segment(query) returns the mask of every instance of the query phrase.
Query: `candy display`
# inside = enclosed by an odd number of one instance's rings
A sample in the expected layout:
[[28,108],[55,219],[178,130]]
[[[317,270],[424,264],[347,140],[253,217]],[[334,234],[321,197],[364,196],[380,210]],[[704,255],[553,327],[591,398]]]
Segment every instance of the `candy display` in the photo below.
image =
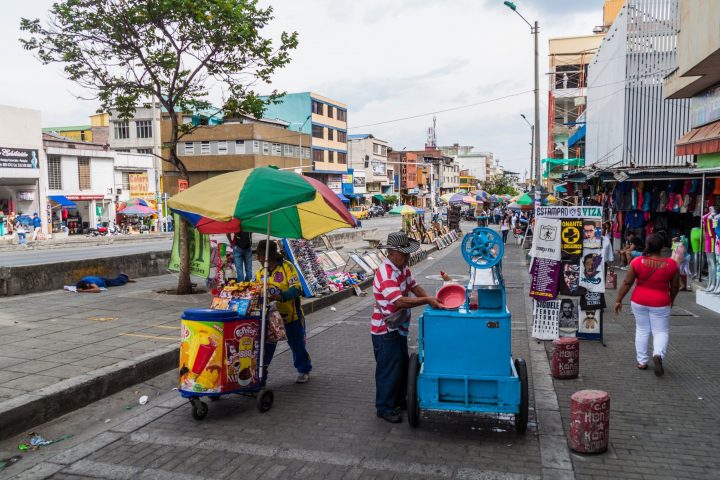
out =
[[213,299],[210,308],[218,310],[232,310],[237,311],[240,316],[259,316],[262,303],[261,298],[262,290],[261,286],[252,282],[236,282],[232,279],[220,290],[213,290]]

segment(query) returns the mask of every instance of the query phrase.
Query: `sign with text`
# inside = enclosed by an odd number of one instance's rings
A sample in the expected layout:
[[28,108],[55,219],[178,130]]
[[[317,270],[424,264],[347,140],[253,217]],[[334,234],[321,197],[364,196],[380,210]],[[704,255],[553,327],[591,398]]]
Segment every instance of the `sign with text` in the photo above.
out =
[[187,180],[179,179],[178,180],[178,192],[181,192],[187,190],[189,185]]
[[562,218],[602,218],[602,207],[598,206],[538,206],[536,209],[536,217]]
[[582,253],[582,233],[583,219],[565,219],[561,221],[561,256],[563,261],[578,261]]
[[530,296],[539,301],[553,300],[557,297],[559,284],[559,278],[562,265],[560,261],[550,260],[543,258],[533,258],[530,270],[531,281],[530,290]]
[[209,236],[202,234],[187,222],[180,222],[180,218],[178,214],[173,214],[173,223],[176,227],[174,233],[172,250],[168,267],[168,271],[179,272],[180,268],[180,250],[179,246],[180,240],[179,229],[181,225],[185,225],[187,230],[188,248],[190,259],[190,274],[203,278],[208,278],[210,271],[210,257],[211,253]]
[[0,147],[0,167],[5,168],[27,168],[34,169],[39,168],[38,153],[38,149],[28,149],[14,148]]
[[530,253],[533,258],[541,258],[558,261],[561,260],[561,234],[561,220],[557,219],[541,217],[537,219],[535,229],[537,234],[533,236],[532,248]]
[[140,174],[128,174],[129,187],[130,191],[130,195],[133,197],[145,196],[148,191],[148,173],[142,173]]

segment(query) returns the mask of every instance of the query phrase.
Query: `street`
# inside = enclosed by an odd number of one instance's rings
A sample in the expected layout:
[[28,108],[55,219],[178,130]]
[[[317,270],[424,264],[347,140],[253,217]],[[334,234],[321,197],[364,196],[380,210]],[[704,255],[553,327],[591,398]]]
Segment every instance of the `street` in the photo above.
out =
[[[189,404],[177,395],[174,370],[33,429],[47,438],[73,437],[29,453],[7,472],[19,478],[77,479],[82,478],[413,478],[520,479],[715,478],[720,462],[714,453],[718,439],[716,431],[720,378],[714,353],[720,337],[719,316],[695,305],[692,294],[682,294],[673,313],[673,329],[666,376],[660,378],[634,368],[633,319],[626,309],[619,318],[608,312],[605,317],[605,348],[598,342],[582,341],[580,378],[550,381],[548,362],[553,343],[530,340],[526,272],[520,249],[508,245],[503,267],[512,321],[512,355],[527,358],[529,370],[531,399],[529,428],[524,436],[513,432],[512,417],[423,413],[419,428],[389,424],[375,418],[373,406],[373,358],[367,331],[372,297],[354,297],[307,316],[308,342],[314,366],[309,384],[296,385],[288,348],[279,348],[270,370],[270,385],[275,391],[275,404],[267,414],[257,412],[253,398],[226,396],[217,402],[209,402],[209,415],[200,423],[191,417]],[[610,449],[605,454],[586,456],[571,453],[566,446],[569,394],[582,388],[601,388],[612,395]],[[413,268],[417,280],[431,291],[439,285],[438,270],[462,276],[467,271],[457,243]],[[11,455],[27,435],[19,435],[0,443],[3,456]],[[416,349],[416,332],[411,329],[410,350]],[[137,404],[142,394],[151,398],[146,406]],[[167,326],[173,325],[170,315],[166,315]]]

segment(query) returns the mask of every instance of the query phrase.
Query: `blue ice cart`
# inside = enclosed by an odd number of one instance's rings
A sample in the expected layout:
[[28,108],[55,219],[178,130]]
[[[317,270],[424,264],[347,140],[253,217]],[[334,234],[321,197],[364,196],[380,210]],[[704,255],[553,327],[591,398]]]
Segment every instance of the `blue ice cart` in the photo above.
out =
[[408,420],[411,426],[418,427],[421,410],[514,414],[516,430],[523,433],[527,428],[529,403],[526,361],[519,357],[513,361],[511,350],[511,316],[507,306],[501,264],[504,248],[500,234],[488,228],[477,228],[463,238],[461,249],[463,256],[470,268],[470,277],[466,292],[466,303],[457,310],[435,310],[427,306],[419,318],[418,353],[410,356],[408,383]]

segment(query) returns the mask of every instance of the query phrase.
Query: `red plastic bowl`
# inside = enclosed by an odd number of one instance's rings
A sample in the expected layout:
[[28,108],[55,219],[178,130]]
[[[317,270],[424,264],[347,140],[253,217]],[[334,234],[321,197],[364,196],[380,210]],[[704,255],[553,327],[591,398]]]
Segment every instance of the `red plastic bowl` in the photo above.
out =
[[465,303],[466,297],[466,292],[465,287],[459,284],[448,283],[442,286],[438,291],[436,296],[445,307],[449,309],[457,309]]

